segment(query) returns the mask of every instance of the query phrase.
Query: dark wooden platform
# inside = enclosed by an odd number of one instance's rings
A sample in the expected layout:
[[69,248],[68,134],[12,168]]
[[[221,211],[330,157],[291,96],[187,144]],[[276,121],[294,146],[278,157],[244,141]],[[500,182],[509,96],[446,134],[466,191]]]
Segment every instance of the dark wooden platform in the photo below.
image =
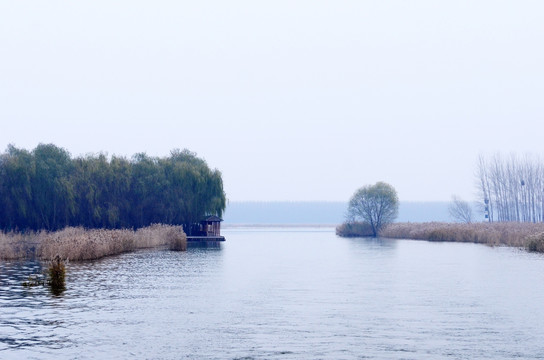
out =
[[212,242],[225,241],[225,237],[223,236],[187,236],[187,241],[190,242]]

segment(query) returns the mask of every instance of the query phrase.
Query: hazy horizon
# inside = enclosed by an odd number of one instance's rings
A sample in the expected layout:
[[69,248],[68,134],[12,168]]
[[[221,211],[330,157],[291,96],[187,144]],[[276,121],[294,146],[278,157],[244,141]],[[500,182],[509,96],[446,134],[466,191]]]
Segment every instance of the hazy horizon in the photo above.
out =
[[[304,202],[290,201],[235,201],[228,204],[223,216],[224,224],[229,225],[302,225],[337,225],[345,221],[348,205],[348,201],[308,201]],[[444,201],[424,202],[400,201],[398,215],[395,222],[453,222],[457,221],[449,215],[449,202]],[[473,222],[486,221],[483,212],[478,210],[477,205],[473,204]]]
[[544,122],[544,49],[538,45],[544,32],[543,1],[507,2],[362,1],[180,2],[168,0],[158,2],[86,0],[75,2],[1,2],[0,7],[0,151],[10,144],[30,150],[40,143],[52,143],[68,150],[74,156],[99,152],[127,156],[142,152],[155,156],[167,156],[172,148],[190,149],[222,172],[227,198],[231,201],[347,201],[357,188],[383,180],[395,187],[401,201],[449,201],[454,193],[466,200],[476,200],[475,167],[479,154],[544,154],[541,132]]

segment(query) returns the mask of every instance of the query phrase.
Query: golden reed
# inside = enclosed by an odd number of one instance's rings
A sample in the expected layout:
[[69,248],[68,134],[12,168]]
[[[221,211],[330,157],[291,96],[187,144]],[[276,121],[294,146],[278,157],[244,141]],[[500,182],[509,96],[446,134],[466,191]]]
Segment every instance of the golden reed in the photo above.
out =
[[465,242],[486,244],[495,246],[500,245],[516,247],[527,247],[530,238],[538,234],[544,233],[544,223],[497,222],[491,223],[473,223],[469,224],[453,223],[429,222],[431,223],[395,223],[390,225],[382,231],[381,236],[392,238],[402,238],[435,241]]
[[[380,237],[392,238],[452,242],[464,242],[485,244],[495,246],[526,247],[529,251],[544,252],[544,223],[499,222],[489,223],[473,223],[469,224],[459,223],[429,222],[425,223],[392,223],[380,231]],[[336,228],[337,235],[345,237],[366,237],[372,235],[369,225],[364,223],[343,223]]]
[[43,231],[36,233],[21,234],[17,233],[0,233],[0,259],[21,259],[35,257],[45,260],[53,260],[57,255],[64,260],[75,261],[92,260],[104,257],[132,251],[139,249],[166,246],[178,250],[186,250],[187,245],[186,236],[181,226],[175,226],[156,224],[135,231],[126,229],[118,230],[94,229],[85,229],[81,227],[69,227],[59,231],[51,232]]

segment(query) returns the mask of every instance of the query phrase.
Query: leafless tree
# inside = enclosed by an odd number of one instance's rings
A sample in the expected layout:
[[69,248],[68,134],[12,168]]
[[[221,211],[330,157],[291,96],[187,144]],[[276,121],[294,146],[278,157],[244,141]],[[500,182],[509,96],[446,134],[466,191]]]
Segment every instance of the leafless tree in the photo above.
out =
[[472,218],[473,214],[472,212],[472,208],[468,202],[463,200],[457,195],[452,196],[452,201],[449,206],[449,210],[450,216],[454,219],[459,222],[467,223],[468,224],[472,222]]
[[490,221],[544,222],[544,164],[539,157],[527,155],[521,158],[514,154],[506,158],[498,154],[490,158],[479,157],[477,165],[477,175],[480,200]]

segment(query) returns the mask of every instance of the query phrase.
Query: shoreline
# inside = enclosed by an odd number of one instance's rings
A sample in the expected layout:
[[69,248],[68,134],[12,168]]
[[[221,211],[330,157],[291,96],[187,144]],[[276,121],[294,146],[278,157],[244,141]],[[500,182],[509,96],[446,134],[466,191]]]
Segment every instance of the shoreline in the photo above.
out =
[[[394,223],[389,225],[380,232],[380,237],[395,239],[402,239],[421,240],[435,242],[458,242],[482,244],[493,246],[505,246],[523,248],[535,252],[544,252],[544,223],[523,223],[513,222],[473,223],[469,224],[459,223],[430,222],[426,223]],[[348,225],[344,223],[335,228],[337,235],[343,237],[366,237],[370,235],[364,232],[365,228],[364,224],[356,224]],[[357,232],[360,228],[362,232]]]
[[130,252],[141,249],[160,247],[164,246],[176,251],[185,251],[187,247],[187,237],[181,226],[175,226],[158,224],[138,229],[139,230],[121,229],[85,229],[81,227],[68,227],[58,231],[50,232],[45,231],[26,233],[9,232],[9,233],[0,232],[0,260],[19,260],[28,259],[51,260],[58,256],[63,260],[74,261],[80,261],[95,260],[109,256]]

